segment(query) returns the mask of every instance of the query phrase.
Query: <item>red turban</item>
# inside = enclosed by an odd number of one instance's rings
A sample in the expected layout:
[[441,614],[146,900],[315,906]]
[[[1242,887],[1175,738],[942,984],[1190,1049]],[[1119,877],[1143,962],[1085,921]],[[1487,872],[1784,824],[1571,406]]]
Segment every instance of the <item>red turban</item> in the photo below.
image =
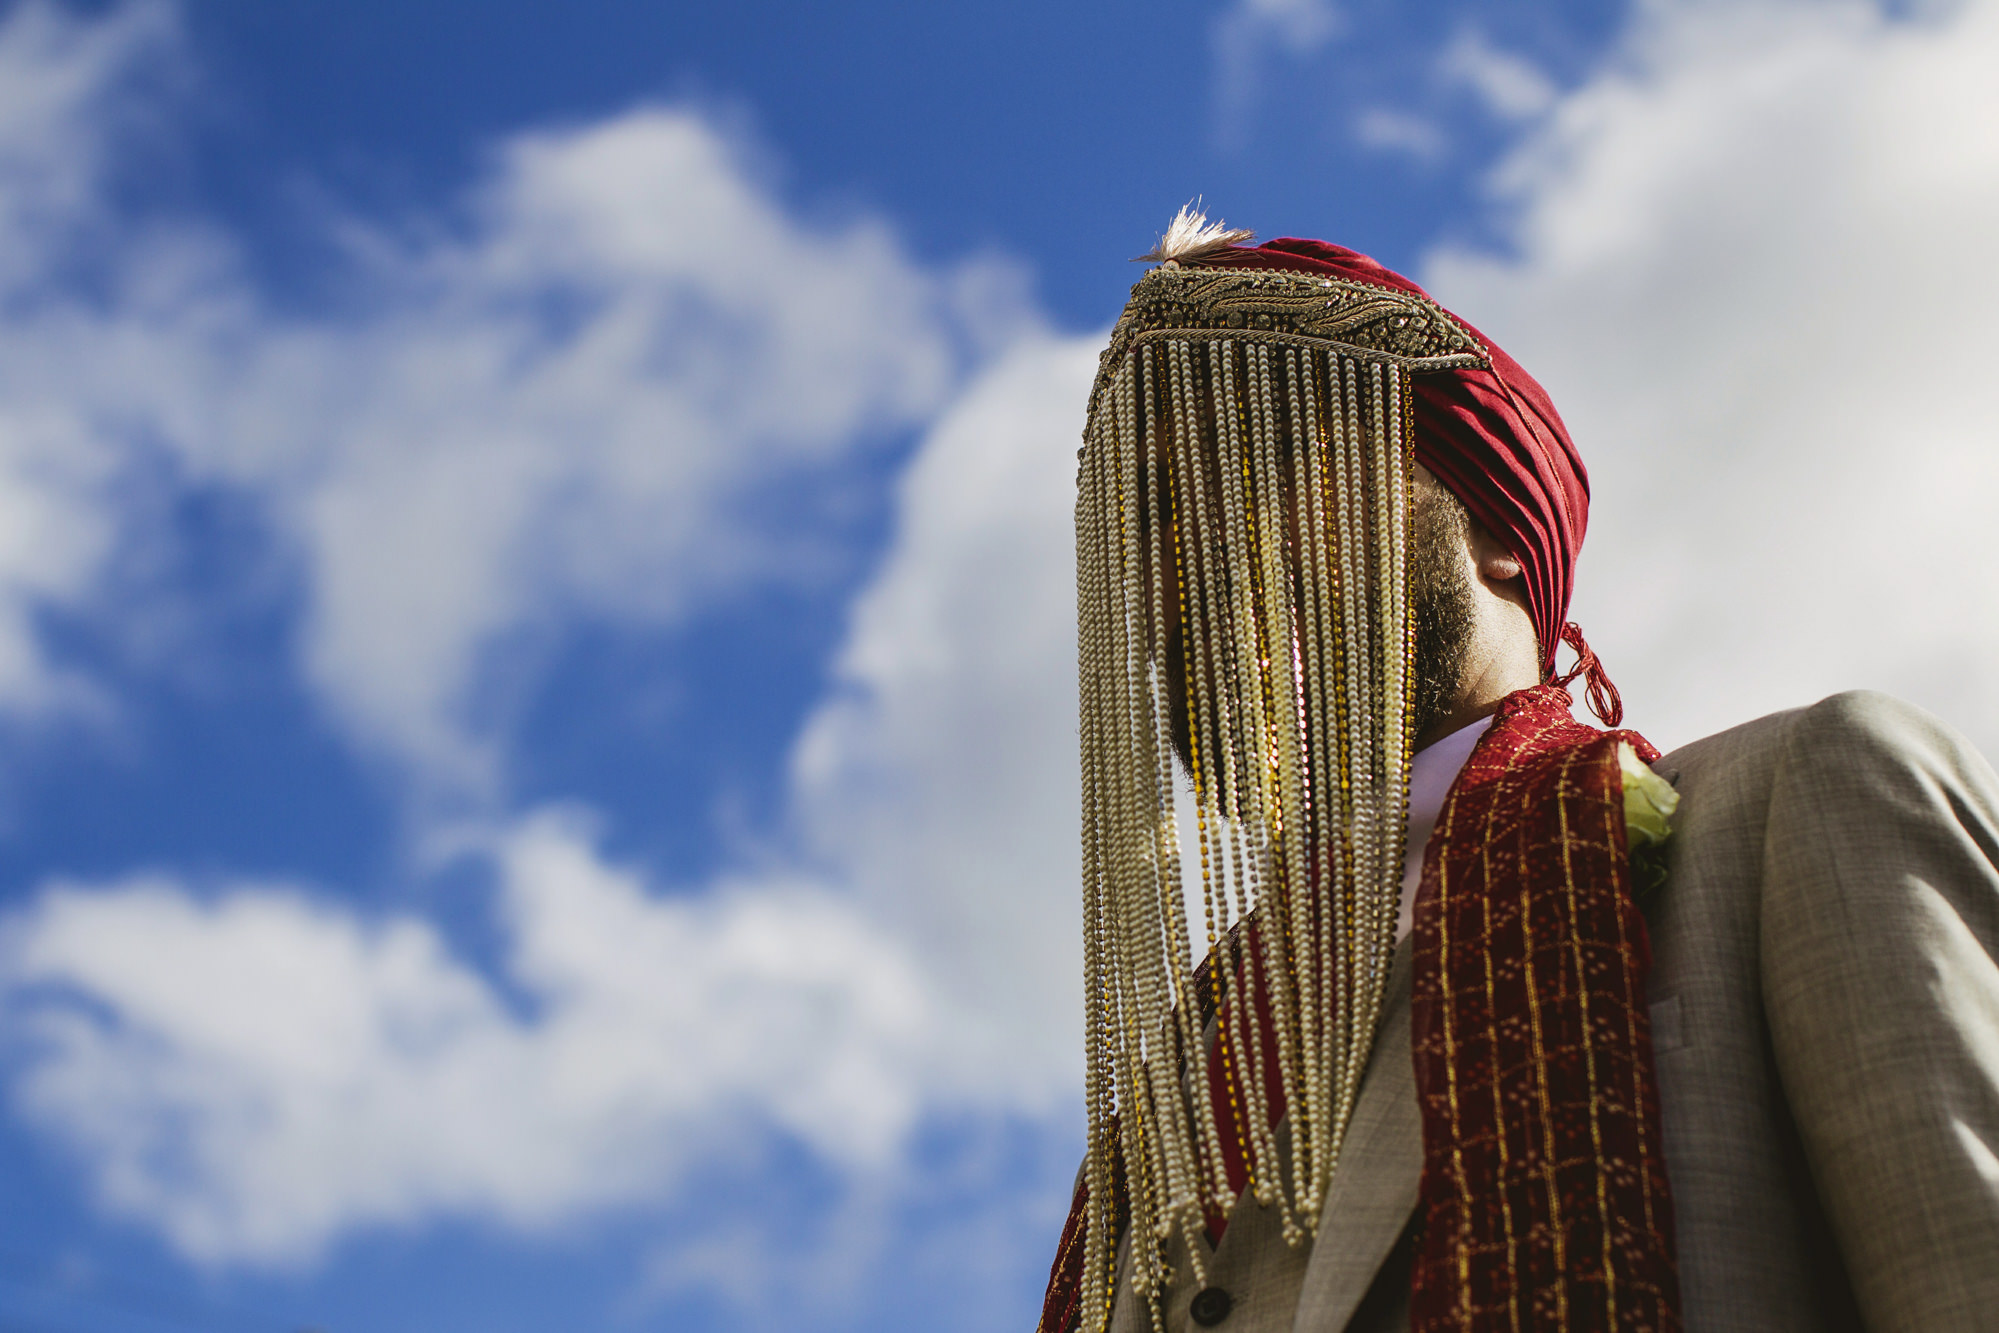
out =
[[[1415,377],[1415,456],[1523,566],[1527,601],[1547,673],[1552,671],[1556,645],[1563,640],[1575,566],[1587,523],[1589,488],[1585,468],[1545,390],[1505,352],[1459,318],[1488,354],[1489,366],[1428,372]],[[1188,262],[1204,266],[1269,269],[1331,276],[1431,299],[1418,285],[1357,251],[1317,240],[1282,237],[1255,248],[1233,246]],[[1593,659],[1576,634],[1572,641],[1580,658]]]

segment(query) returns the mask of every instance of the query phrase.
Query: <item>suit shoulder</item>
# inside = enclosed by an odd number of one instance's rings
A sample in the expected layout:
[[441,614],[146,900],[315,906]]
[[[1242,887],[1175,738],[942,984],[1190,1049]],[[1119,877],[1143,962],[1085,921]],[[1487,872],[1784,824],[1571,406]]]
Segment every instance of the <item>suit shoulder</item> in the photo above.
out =
[[1688,772],[1704,777],[1725,772],[1738,774],[1815,771],[1834,784],[1878,790],[1891,772],[1976,795],[1976,802],[1989,808],[1999,803],[1999,775],[1963,736],[1921,707],[1878,691],[1856,690],[1834,694],[1806,707],[1774,713],[1680,747],[1662,758],[1657,768],[1669,775]]
[[1767,766],[1779,751],[1801,709],[1792,709],[1766,715],[1682,745],[1666,753],[1654,767],[1678,785],[1682,774],[1705,774],[1751,766]]
[[1857,753],[1926,750],[1975,756],[1976,752],[1960,734],[1926,710],[1888,694],[1869,689],[1838,692],[1810,705],[1768,714],[1675,748],[1662,759],[1660,766],[1684,766],[1686,761],[1705,762],[1723,755],[1738,757],[1750,753],[1800,749],[1846,751]]
[[1786,757],[1790,762],[1820,763],[1845,767],[1915,769],[1960,775],[1990,789],[1996,781],[1991,768],[1963,736],[1928,711],[1887,694],[1867,689],[1834,694],[1807,708],[1795,711],[1786,738]]

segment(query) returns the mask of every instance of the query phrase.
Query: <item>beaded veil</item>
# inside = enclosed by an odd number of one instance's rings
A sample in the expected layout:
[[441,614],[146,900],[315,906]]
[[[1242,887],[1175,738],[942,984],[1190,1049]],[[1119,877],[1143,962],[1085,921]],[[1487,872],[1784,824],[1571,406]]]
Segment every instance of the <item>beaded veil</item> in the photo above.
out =
[[[1291,1244],[1313,1235],[1376,1029],[1392,946],[1406,840],[1412,633],[1408,588],[1414,373],[1486,364],[1481,344],[1438,305],[1395,289],[1318,275],[1226,268],[1228,234],[1182,216],[1136,287],[1102,357],[1079,455],[1077,522],[1089,1160],[1083,1327],[1107,1323],[1113,1291],[1118,1193],[1129,1201],[1134,1286],[1155,1292],[1166,1278],[1159,1242],[1179,1230],[1198,1269],[1203,1218],[1233,1205],[1222,1145],[1229,1140],[1259,1203],[1278,1209]],[[1197,900],[1208,966],[1197,971],[1189,904]],[[1206,1094],[1214,1062],[1228,1093],[1225,1112]],[[1270,1126],[1271,1089],[1283,1095],[1283,1131]]]

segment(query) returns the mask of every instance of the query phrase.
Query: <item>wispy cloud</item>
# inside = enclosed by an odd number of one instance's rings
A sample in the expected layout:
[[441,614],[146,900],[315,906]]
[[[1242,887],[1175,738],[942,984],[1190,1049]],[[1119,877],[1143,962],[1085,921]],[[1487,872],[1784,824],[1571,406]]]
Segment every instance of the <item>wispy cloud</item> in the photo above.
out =
[[1351,120],[1353,138],[1360,146],[1375,151],[1401,155],[1431,167],[1443,161],[1453,149],[1452,123],[1463,133],[1462,117],[1450,114],[1452,104],[1468,93],[1484,117],[1497,119],[1510,134],[1555,106],[1559,91],[1551,80],[1528,59],[1495,46],[1477,27],[1465,26],[1438,52],[1424,76],[1407,79],[1398,89],[1399,98],[1422,92],[1411,105],[1373,105],[1362,108]]
[[1318,52],[1342,33],[1343,14],[1333,0],[1237,0],[1214,21],[1210,37],[1214,61],[1214,135],[1223,144],[1237,143],[1248,133],[1255,108],[1256,93],[1272,58],[1298,59]]
[[86,597],[109,555],[119,517],[110,481],[144,451],[166,451],[191,484],[228,486],[262,508],[295,551],[308,586],[301,655],[306,674],[354,742],[444,789],[488,788],[504,770],[505,734],[474,711],[495,649],[581,617],[659,626],[750,581],[795,577],[832,534],[825,510],[793,504],[779,521],[757,499],[865,460],[888,432],[918,426],[941,405],[974,349],[1012,326],[957,298],[981,273],[918,267],[879,220],[802,224],[778,203],[723,134],[687,110],[647,107],[573,130],[527,133],[498,147],[485,179],[437,217],[346,221],[340,306],[317,315],[276,314],[238,260],[231,237],[201,219],[133,219],[106,202],[134,132],[163,109],[139,89],[149,71],[181,65],[172,11],[144,4],[95,23],[28,4],[0,26],[0,65],[16,74],[0,104],[0,297],[0,484],[15,520],[0,551],[0,697],[32,701],[54,676],[26,621],[37,599]]
[[[1069,484],[1094,347],[1046,336],[997,268],[918,266],[881,222],[803,223],[763,186],[725,135],[688,110],[650,108],[501,144],[478,187],[435,216],[345,222],[344,300],[322,314],[277,313],[221,228],[201,218],[130,217],[109,202],[130,127],[163,122],[148,72],[185,64],[173,10],[147,5],[91,20],[28,4],[0,25],[0,66],[26,72],[0,117],[0,224],[12,228],[0,324],[0,514],[16,518],[0,573],[0,693],[18,708],[38,708],[60,675],[37,634],[37,611],[99,598],[131,515],[121,480],[150,457],[170,457],[169,483],[225,488],[259,509],[301,573],[297,670],[350,740],[419,790],[473,795],[461,855],[493,878],[502,957],[483,971],[424,917],[355,911],[339,885],[205,880],[168,871],[89,884],[57,880],[8,921],[0,973],[10,1034],[27,1040],[10,1080],[15,1103],[78,1154],[102,1201],[206,1262],[303,1263],[351,1231],[469,1215],[533,1227],[673,1191],[687,1165],[774,1133],[840,1168],[884,1167],[919,1118],[941,1107],[1043,1113],[1075,1075],[1073,939],[1060,928],[1073,882]],[[831,695],[800,745],[790,813],[760,871],[687,887],[598,855],[584,814],[506,808],[507,731],[471,707],[508,637],[596,623],[657,626],[760,580],[790,577],[837,532],[809,503],[766,520],[758,501],[854,478],[894,429],[927,432],[905,486],[896,540],[861,607]]]
[[1362,146],[1378,151],[1402,154],[1421,162],[1432,162],[1442,157],[1448,148],[1448,137],[1435,120],[1413,113],[1382,107],[1372,107],[1360,113],[1354,121],[1354,136]]
[[360,734],[399,757],[447,770],[483,742],[466,715],[484,653],[513,633],[576,614],[632,623],[669,623],[699,601],[787,571],[824,532],[810,508],[786,526],[759,518],[760,491],[863,458],[872,432],[918,422],[938,405],[956,373],[944,283],[913,267],[884,228],[866,221],[831,233],[802,227],[752,184],[726,142],[695,115],[644,109],[582,130],[526,136],[505,146],[462,234],[412,246],[371,235],[365,301],[357,317],[267,332],[269,373],[248,397],[258,421],[315,420],[311,435],[259,430],[256,458],[230,471],[275,496],[312,560],[314,606],[304,650],[310,674]]
[[1437,292],[1505,344],[1548,385],[1590,462],[1596,495],[1576,610],[1624,691],[1634,723],[1672,742],[1854,685],[1888,689],[1927,705],[1999,749],[1999,524],[1999,410],[1988,390],[1988,312],[1999,299],[1989,240],[1999,225],[1999,87],[1999,4],[1978,0],[1914,20],[1893,20],[1870,6],[1653,4],[1607,68],[1561,99],[1494,178],[1503,206],[1515,210],[1514,257],[1442,252],[1426,268]]
[[[55,884],[8,924],[0,964],[11,1025],[33,1051],[13,1089],[19,1105],[81,1156],[108,1207],[156,1227],[187,1255],[212,1262],[298,1263],[353,1230],[469,1215],[531,1227],[674,1192],[691,1166],[751,1157],[759,1135],[784,1134],[835,1168],[887,1180],[913,1126],[937,1112],[1044,1116],[1066,1105],[1080,1075],[1074,812],[1071,518],[1074,430],[1095,365],[1095,339],[1025,342],[978,380],[932,430],[901,486],[897,542],[858,606],[833,690],[797,745],[792,803],[797,845],[779,867],[675,892],[597,852],[587,814],[558,810],[437,833],[437,845],[495,876],[503,958],[489,978],[421,917],[371,918],[308,888],[150,877],[103,885]],[[661,1257],[658,1282],[730,1286],[712,1247]],[[729,1264],[758,1249],[755,1235],[724,1247]]]
[[1447,84],[1462,87],[1473,93],[1489,111],[1505,120],[1520,120],[1540,114],[1553,105],[1559,93],[1547,75],[1522,56],[1498,49],[1475,28],[1464,28],[1445,50],[1438,61],[1438,72]]
[[903,922],[938,968],[970,1070],[1006,1083],[1012,1097],[1043,1106],[1071,1091],[1079,1071],[1080,939],[1072,928],[1079,871],[1076,808],[1073,519],[1075,450],[1100,343],[1089,337],[1026,343],[971,385],[937,424],[899,483],[897,538],[877,578],[859,596],[827,699],[808,721],[794,753],[793,811],[807,846],[888,921]]
[[517,1003],[461,962],[431,926],[409,916],[369,923],[298,890],[257,884],[189,887],[161,876],[105,886],[55,885],[10,925],[4,960],[19,1027],[39,1053],[15,1091],[24,1110],[86,1160],[104,1204],[154,1226],[194,1259],[297,1263],[356,1226],[407,1224],[445,1213],[537,1226],[604,1204],[656,1198],[709,1153],[750,1147],[757,1132],[783,1132],[835,1164],[881,1167],[913,1120],[922,1088],[917,1062],[939,1048],[915,974],[874,928],[821,891],[772,885],[681,900],[658,895],[634,872],[604,862],[574,817],[546,811],[502,831],[481,851],[497,873],[507,949],[502,969]]
[[[102,200],[112,167],[106,140],[153,69],[171,64],[176,35],[172,13],[156,5],[134,5],[95,23],[79,23],[43,3],[25,3],[0,20],[0,591],[0,708],[19,716],[45,716],[89,701],[92,691],[50,655],[36,625],[43,608],[74,603],[96,592],[118,541],[114,495],[133,458],[112,436],[132,424],[132,404],[121,391],[81,396],[50,389],[49,376],[72,378],[63,357],[79,325],[95,324],[87,299],[64,300],[58,288],[105,274],[122,286],[131,279],[101,252],[115,230]],[[202,246],[186,237],[151,230],[120,238],[146,247],[163,275],[197,274],[203,266]],[[130,281],[132,333],[157,315],[147,285]],[[115,350],[108,339],[98,355]]]

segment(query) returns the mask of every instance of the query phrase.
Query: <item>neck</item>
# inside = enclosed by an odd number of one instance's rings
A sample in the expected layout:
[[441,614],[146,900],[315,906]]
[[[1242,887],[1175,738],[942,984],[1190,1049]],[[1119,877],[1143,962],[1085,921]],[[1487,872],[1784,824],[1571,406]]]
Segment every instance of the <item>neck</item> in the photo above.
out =
[[1474,599],[1475,621],[1458,690],[1449,709],[1414,739],[1418,750],[1496,711],[1501,701],[1513,693],[1542,683],[1539,647],[1525,609],[1511,598],[1490,594]]
[[1507,696],[1540,683],[1539,669],[1519,670],[1518,663],[1505,665],[1495,663],[1460,693],[1451,709],[1415,738],[1415,748],[1419,750],[1493,713]]

